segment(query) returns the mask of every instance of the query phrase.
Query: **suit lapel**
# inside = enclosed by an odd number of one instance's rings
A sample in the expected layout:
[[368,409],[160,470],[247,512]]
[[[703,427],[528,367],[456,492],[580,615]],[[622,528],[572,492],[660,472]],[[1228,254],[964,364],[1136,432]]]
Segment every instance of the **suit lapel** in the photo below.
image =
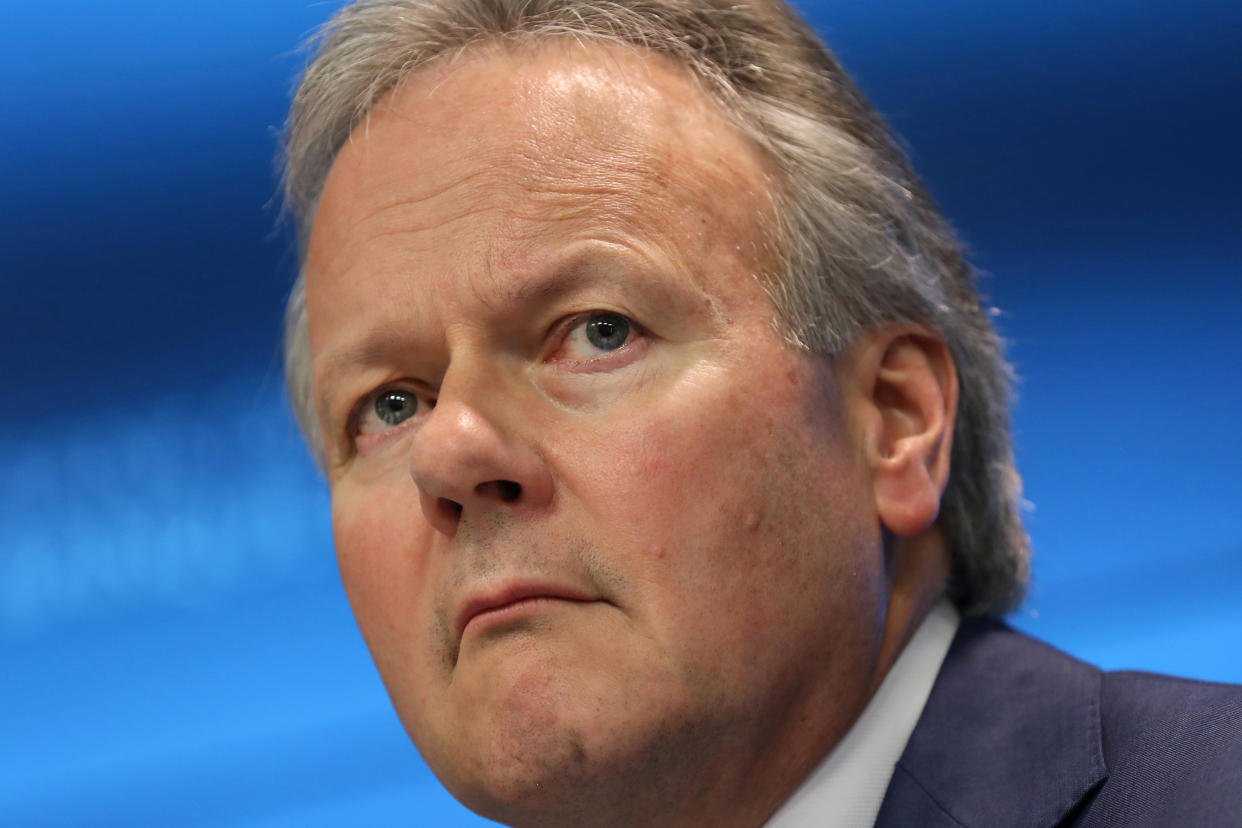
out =
[[1100,734],[1100,671],[990,619],[968,619],[960,627],[918,723],[897,766],[877,819],[877,828],[917,825],[939,828],[1048,828],[1055,825],[1106,777]]

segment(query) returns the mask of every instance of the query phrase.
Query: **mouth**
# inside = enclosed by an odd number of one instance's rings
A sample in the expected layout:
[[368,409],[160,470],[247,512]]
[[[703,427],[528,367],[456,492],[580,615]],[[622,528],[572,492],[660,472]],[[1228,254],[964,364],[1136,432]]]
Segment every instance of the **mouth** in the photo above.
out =
[[457,640],[460,642],[468,627],[478,627],[488,623],[500,622],[528,610],[536,609],[540,603],[550,602],[588,603],[599,600],[581,592],[563,587],[546,584],[527,583],[506,585],[500,588],[474,595],[465,602],[456,618]]

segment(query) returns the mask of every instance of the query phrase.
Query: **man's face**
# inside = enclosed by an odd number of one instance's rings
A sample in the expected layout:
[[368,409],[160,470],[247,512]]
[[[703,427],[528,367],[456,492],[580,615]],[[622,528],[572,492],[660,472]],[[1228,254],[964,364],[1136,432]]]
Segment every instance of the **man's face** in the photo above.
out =
[[646,808],[692,807],[697,797],[728,807],[718,787],[739,791],[776,772],[797,781],[843,733],[868,697],[885,616],[879,528],[866,470],[846,431],[848,419],[830,363],[783,344],[758,274],[770,265],[761,230],[771,211],[762,161],[677,67],[616,48],[547,46],[537,51],[484,49],[422,72],[383,102],[339,154],[319,206],[308,258],[308,302],[316,393],[328,446],[336,548],[349,599],[400,717],[433,770],[467,804],[502,819],[583,817],[582,807],[625,809],[639,822]]

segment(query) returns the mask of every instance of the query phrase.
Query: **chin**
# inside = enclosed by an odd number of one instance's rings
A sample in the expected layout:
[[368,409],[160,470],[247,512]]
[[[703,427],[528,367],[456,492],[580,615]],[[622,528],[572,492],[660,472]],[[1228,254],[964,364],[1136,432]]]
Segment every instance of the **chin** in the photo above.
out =
[[592,717],[586,709],[600,704],[578,683],[575,691],[574,671],[530,641],[504,643],[505,653],[496,650],[463,654],[441,705],[417,703],[418,693],[409,696],[416,721],[408,721],[407,729],[427,762],[449,791],[473,810],[491,818],[513,823],[515,816],[528,811],[543,812],[565,801],[559,786],[586,767],[588,735],[582,728]]
[[[533,658],[492,679],[483,695],[463,694],[472,714],[468,724],[442,728],[447,735],[439,750],[424,750],[424,757],[448,790],[468,807],[486,817],[511,825],[581,825],[615,821],[639,825],[649,820],[642,815],[652,779],[661,779],[678,757],[684,757],[688,737],[696,728],[684,723],[703,717],[686,715],[674,699],[686,700],[681,688],[666,686],[665,702],[624,683],[625,670],[605,677],[597,667],[586,674],[540,658]],[[642,705],[632,704],[631,699],[644,697]]]
[[509,701],[459,737],[448,756],[425,754],[428,763],[453,795],[477,813],[509,825],[550,825],[587,823],[581,802],[592,800],[591,783],[598,784],[602,764],[608,764],[599,747],[609,742],[583,728],[578,721],[591,718],[584,699],[576,704],[559,699],[556,693],[525,695]]
[[587,783],[595,776],[584,736],[569,730],[548,730],[519,743],[496,739],[485,752],[490,758],[482,762],[468,778],[443,779],[448,790],[469,808],[486,817],[510,825],[579,825],[591,822],[584,802],[592,799]]

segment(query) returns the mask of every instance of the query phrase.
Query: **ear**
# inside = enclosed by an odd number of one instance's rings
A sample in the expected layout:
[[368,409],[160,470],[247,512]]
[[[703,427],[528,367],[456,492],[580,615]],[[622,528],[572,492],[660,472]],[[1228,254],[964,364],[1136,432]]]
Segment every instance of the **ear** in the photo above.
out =
[[852,419],[864,459],[871,471],[877,513],[884,527],[901,538],[916,535],[934,524],[949,473],[953,431],[958,395],[958,377],[949,348],[938,334],[927,328],[910,324],[889,326],[865,333],[845,354],[845,381],[851,401]]

